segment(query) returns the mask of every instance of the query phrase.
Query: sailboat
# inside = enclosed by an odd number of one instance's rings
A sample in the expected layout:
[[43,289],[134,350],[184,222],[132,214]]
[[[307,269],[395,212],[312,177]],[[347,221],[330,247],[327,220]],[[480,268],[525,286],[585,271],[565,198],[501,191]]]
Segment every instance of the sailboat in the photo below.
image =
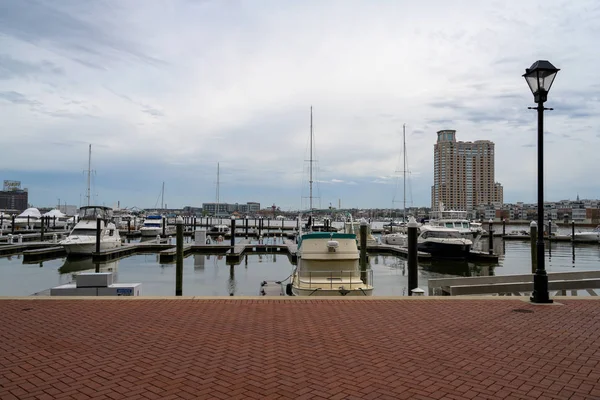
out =
[[121,241],[118,229],[112,221],[112,208],[101,206],[92,206],[90,193],[91,161],[91,144],[89,144],[89,152],[87,178],[87,206],[81,207],[79,220],[67,237],[58,243],[65,248],[66,254],[89,255],[96,251],[97,243],[97,227],[98,219],[100,222],[100,250],[104,250],[116,248],[121,246]]
[[162,213],[158,213],[147,215],[142,227],[140,228],[140,232],[142,237],[155,237],[158,235],[162,235],[164,231],[166,235],[175,234],[175,226],[167,224],[163,229],[163,223],[166,223],[166,218],[164,214],[164,190],[165,184],[163,181],[162,185],[161,196],[161,207]]
[[300,296],[370,296],[373,291],[371,269],[364,276],[364,282],[359,265],[360,254],[358,250],[356,233],[320,232],[312,231],[313,192],[312,188],[313,180],[313,119],[311,106],[310,116],[310,167],[309,188],[310,192],[309,203],[309,220],[306,233],[299,232],[297,259],[297,265],[292,273],[291,280],[286,289],[286,294]]
[[[395,232],[394,229],[393,222],[390,222],[390,233],[381,236],[382,243],[386,244],[402,246],[406,246],[408,238],[406,232],[400,231]],[[405,130],[406,124],[403,124],[403,221],[398,228],[406,225],[406,173],[407,169],[406,148]]]

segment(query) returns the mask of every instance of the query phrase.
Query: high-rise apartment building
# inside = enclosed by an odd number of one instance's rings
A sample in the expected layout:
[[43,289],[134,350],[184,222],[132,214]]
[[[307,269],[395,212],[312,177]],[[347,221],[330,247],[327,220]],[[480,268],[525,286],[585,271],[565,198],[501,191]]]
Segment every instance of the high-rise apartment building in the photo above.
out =
[[434,146],[434,184],[431,190],[432,210],[438,210],[440,203],[444,204],[445,209],[471,211],[480,204],[503,203],[503,189],[501,184],[495,182],[494,167],[494,143],[487,140],[478,140],[474,142],[456,142],[456,130],[442,130],[437,132],[437,142]]

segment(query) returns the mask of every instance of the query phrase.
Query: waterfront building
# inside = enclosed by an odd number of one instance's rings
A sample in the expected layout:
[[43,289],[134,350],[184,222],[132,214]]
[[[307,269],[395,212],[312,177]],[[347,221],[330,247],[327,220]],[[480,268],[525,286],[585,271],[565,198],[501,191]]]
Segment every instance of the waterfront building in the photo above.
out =
[[0,210],[6,210],[23,211],[28,208],[28,192],[27,188],[21,190],[21,182],[17,181],[5,180],[4,182],[3,189],[0,193]]
[[434,146],[434,184],[431,189],[431,203],[433,211],[439,209],[439,205],[443,202],[445,209],[472,211],[478,206],[483,204],[488,205],[494,203],[503,204],[503,189],[500,183],[495,182],[494,163],[494,154],[495,146],[493,142],[486,140],[479,140],[472,142],[456,141],[456,130],[442,130],[437,132],[437,142]]
[[260,210],[260,203],[256,202],[247,202],[246,204],[230,203],[203,203],[202,206],[203,213],[207,215],[218,216],[228,216],[236,212],[243,214],[257,214]]

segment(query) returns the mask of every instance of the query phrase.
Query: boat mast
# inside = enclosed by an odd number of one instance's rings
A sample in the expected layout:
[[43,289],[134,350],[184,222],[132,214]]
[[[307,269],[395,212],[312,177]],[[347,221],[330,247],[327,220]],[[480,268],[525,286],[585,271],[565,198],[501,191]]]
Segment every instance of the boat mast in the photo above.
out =
[[161,207],[164,211],[164,184],[165,184],[163,180],[162,186],[161,203]]
[[309,176],[309,209],[312,216],[313,204],[313,174],[312,168],[313,160],[313,124],[312,109],[312,105],[310,111],[310,143]]
[[406,221],[406,151],[405,130],[405,125],[407,124],[403,124],[403,213],[403,217],[405,223]]
[[216,199],[217,205],[215,215],[218,215],[219,211],[219,201],[220,201],[219,197],[220,179],[220,167],[218,162],[217,167],[217,175],[216,194]]
[[90,206],[90,195],[91,175],[91,143],[89,146],[88,169],[87,172],[87,195],[86,193],[87,201],[87,206]]

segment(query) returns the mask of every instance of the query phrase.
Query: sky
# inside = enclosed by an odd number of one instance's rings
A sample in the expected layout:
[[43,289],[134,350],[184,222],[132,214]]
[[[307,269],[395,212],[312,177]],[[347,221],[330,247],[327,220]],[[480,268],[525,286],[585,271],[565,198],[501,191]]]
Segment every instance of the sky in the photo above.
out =
[[430,206],[433,180],[433,149],[438,129],[456,129],[458,141],[487,139],[496,143],[496,180],[504,186],[504,202],[536,202],[537,162],[537,119],[532,95],[522,75],[535,60],[546,59],[561,69],[549,94],[545,116],[545,200],[600,198],[598,151],[600,143],[600,77],[597,72],[600,4],[597,0],[563,1],[385,1],[321,0],[291,1],[97,0],[0,0],[0,179],[19,180],[29,191],[29,202],[39,207],[60,203],[85,204],[89,144],[92,148],[92,203],[111,206],[148,208],[161,206],[161,186],[165,183],[164,201],[170,209],[216,201],[217,166],[219,162],[219,202],[235,203],[254,201],[291,210],[308,207],[310,110],[313,106],[314,147],[313,194],[315,207],[402,208],[403,124],[406,124],[407,185],[407,205]]

